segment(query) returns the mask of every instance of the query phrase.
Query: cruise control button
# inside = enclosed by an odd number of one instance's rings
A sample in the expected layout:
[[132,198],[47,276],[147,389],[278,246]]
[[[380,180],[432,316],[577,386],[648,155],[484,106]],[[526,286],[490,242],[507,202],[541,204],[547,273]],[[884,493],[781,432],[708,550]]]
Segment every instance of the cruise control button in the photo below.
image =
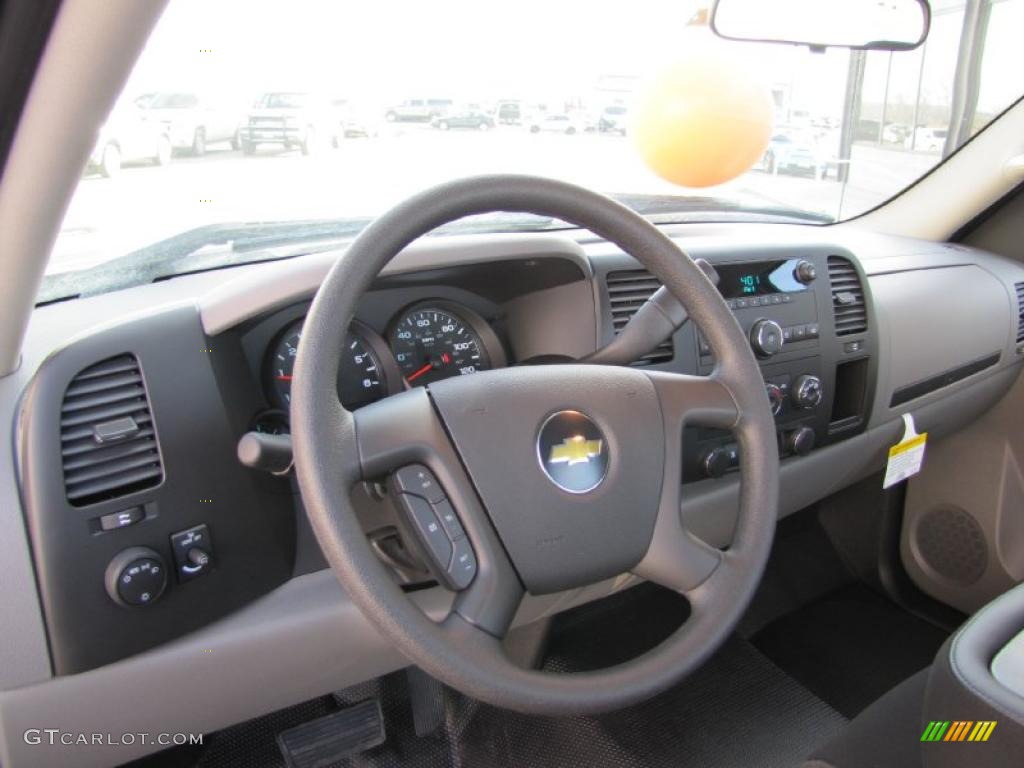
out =
[[449,538],[453,540],[465,535],[463,527],[450,502],[445,500],[433,504],[434,510]]
[[448,570],[453,586],[457,589],[464,589],[471,583],[476,574],[477,566],[475,555],[468,539],[463,537],[454,541],[454,553]]
[[420,496],[433,503],[441,501],[446,498],[443,490],[436,478],[428,468],[419,464],[413,464],[401,468],[394,473],[394,480],[399,491]]
[[807,338],[818,338],[819,334],[819,327],[817,323],[815,323],[806,325],[807,331]]
[[434,512],[433,508],[423,498],[407,493],[401,493],[400,498],[406,509],[412,522],[438,567],[447,571],[446,564],[451,563],[452,553],[452,543]]

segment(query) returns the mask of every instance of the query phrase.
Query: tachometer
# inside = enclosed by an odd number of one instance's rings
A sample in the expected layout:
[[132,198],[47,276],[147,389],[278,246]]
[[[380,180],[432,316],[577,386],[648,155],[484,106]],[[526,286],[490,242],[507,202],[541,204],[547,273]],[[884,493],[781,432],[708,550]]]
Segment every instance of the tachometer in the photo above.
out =
[[[351,410],[379,399],[389,394],[380,360],[365,337],[357,331],[351,331],[346,335],[339,372],[338,387],[340,401],[347,409]],[[289,327],[281,336],[271,355],[270,372],[272,387],[279,404],[286,409],[290,403],[294,364],[301,335],[302,325],[301,321]]]
[[401,315],[390,331],[389,341],[402,375],[410,386],[425,385],[451,376],[471,374],[490,367],[491,362],[478,333],[471,322],[452,309],[442,305],[419,305],[411,308]]

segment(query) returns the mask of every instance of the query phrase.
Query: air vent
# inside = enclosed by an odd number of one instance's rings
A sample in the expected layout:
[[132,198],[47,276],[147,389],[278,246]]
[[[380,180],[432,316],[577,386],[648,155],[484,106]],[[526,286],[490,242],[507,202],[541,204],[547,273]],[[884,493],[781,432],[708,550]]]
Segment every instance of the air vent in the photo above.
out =
[[1016,282],[1015,287],[1017,300],[1018,320],[1017,324],[1016,343],[1024,342],[1024,282]]
[[828,268],[832,297],[836,336],[843,336],[865,332],[867,328],[867,321],[864,292],[855,268],[849,260],[836,256],[828,256]]
[[[615,334],[617,335],[639,309],[661,286],[660,281],[645,270],[637,270],[610,272],[607,276],[606,281]],[[673,342],[670,337],[634,363],[634,365],[649,365],[667,362],[673,359]]]
[[68,385],[61,408],[61,449],[66,497],[73,506],[82,506],[117,497],[158,485],[163,479],[162,464],[142,373],[135,355],[125,354],[104,361],[83,370]]

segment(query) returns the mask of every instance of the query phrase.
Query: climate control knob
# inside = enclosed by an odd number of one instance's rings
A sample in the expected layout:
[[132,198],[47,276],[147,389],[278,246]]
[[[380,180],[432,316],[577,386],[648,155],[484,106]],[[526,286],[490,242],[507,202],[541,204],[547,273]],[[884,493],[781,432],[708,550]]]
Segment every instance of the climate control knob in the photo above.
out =
[[816,376],[806,374],[798,377],[793,384],[791,390],[791,397],[795,405],[800,408],[807,409],[814,408],[821,402],[823,394],[822,387],[820,379]]
[[798,282],[806,285],[814,281],[817,276],[816,266],[811,262],[807,260],[800,260],[793,269],[793,276]]
[[773,416],[777,416],[781,413],[785,399],[785,395],[781,387],[773,383],[766,383],[766,393],[768,398],[771,411]]
[[160,554],[151,549],[143,547],[132,547],[117,554],[107,567],[105,581],[108,594],[116,604],[126,607],[141,607],[153,603],[160,597],[167,585],[168,579],[167,570],[164,560]]
[[790,453],[801,456],[808,454],[814,446],[815,442],[815,435],[814,430],[806,426],[801,426],[788,433],[785,439],[785,446]]
[[775,321],[766,319],[760,319],[755,322],[751,328],[750,335],[750,343],[753,350],[759,357],[770,357],[781,351],[783,346],[783,331],[780,325]]
[[712,478],[721,478],[731,467],[731,458],[728,450],[724,447],[717,447],[709,449],[702,457],[700,464],[706,476]]

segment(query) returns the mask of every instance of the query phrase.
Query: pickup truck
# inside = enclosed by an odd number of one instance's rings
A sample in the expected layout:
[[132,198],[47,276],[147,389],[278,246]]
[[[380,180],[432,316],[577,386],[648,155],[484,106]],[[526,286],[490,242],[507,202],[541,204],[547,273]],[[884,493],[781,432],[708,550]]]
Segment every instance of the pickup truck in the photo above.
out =
[[253,155],[260,144],[272,144],[280,146],[287,150],[297,148],[305,155],[311,154],[322,144],[337,145],[339,138],[338,126],[328,101],[308,92],[274,91],[262,94],[251,109],[239,130],[239,140],[244,154]]

